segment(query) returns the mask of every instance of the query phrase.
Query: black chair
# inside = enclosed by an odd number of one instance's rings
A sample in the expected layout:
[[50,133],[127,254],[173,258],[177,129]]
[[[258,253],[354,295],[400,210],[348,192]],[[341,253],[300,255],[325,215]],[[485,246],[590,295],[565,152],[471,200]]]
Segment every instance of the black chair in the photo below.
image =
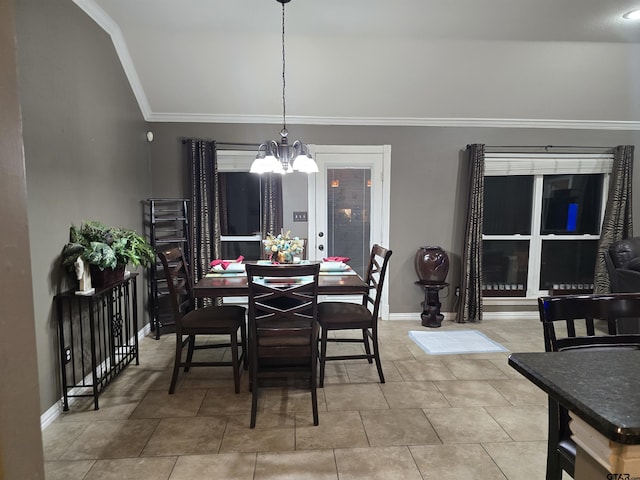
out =
[[313,419],[314,425],[318,425],[317,386],[318,333],[317,314],[317,305],[319,264],[303,265],[260,265],[246,264],[249,293],[249,326],[250,388],[252,392],[252,402],[250,428],[255,427],[260,385],[265,381],[270,380],[303,378],[309,385],[311,392]]
[[[363,295],[362,303],[357,304],[345,302],[321,302],[318,306],[318,319],[321,329],[320,370],[320,387],[324,387],[325,361],[360,359],[366,359],[370,363],[375,360],[380,382],[385,383],[380,358],[377,326],[378,322],[380,301],[388,264],[392,251],[378,245],[374,245],[371,251],[370,260],[366,272],[365,279],[370,287],[369,293]],[[327,356],[327,342],[355,342],[364,344],[365,354],[337,355]],[[328,332],[342,330],[362,330],[362,338],[335,337],[329,338]],[[372,340],[373,354],[370,345],[369,340]]]
[[626,293],[640,292],[640,236],[617,241],[610,245],[604,254],[605,262],[609,276],[610,282],[611,292],[618,293]]
[[[247,370],[246,357],[246,335],[245,308],[238,306],[210,306],[196,309],[192,289],[192,280],[189,273],[189,269],[181,249],[173,248],[162,252],[158,252],[164,271],[175,324],[176,338],[176,350],[172,378],[169,390],[170,395],[174,393],[179,371],[182,366],[187,373],[191,367],[218,366],[233,366],[233,371],[235,392],[239,394],[240,386],[241,361]],[[194,350],[231,347],[231,361],[193,361]],[[229,335],[231,341],[222,343],[211,343],[196,345],[196,335]],[[188,341],[188,348],[186,359],[182,361],[182,348]],[[238,330],[240,330],[240,341],[238,341]],[[241,346],[241,354],[238,353]]]
[[[640,316],[640,294],[611,294],[607,295],[574,295],[542,297],[538,299],[540,319],[543,325],[545,352],[567,351],[584,352],[595,349],[611,349],[615,348],[640,349],[640,335],[618,335],[619,324],[627,319]],[[570,438],[569,415],[567,410],[549,396],[549,424],[546,480],[561,480],[563,470],[574,478],[576,449],[575,442]],[[599,332],[604,327],[597,324],[598,319],[606,324],[606,332]]]

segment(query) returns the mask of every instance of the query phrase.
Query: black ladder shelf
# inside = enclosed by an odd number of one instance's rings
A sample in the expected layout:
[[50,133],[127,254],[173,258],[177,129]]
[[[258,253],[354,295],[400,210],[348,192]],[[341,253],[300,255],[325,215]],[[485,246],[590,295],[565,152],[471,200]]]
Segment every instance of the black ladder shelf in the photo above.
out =
[[[175,247],[181,248],[188,262],[191,258],[190,251],[189,200],[180,198],[150,198],[145,201],[145,227],[149,242],[156,252]],[[151,326],[155,333],[155,338],[159,339],[162,333],[172,331],[174,323],[170,305],[167,298],[168,290],[162,266],[156,255],[156,261],[148,270],[148,308]]]

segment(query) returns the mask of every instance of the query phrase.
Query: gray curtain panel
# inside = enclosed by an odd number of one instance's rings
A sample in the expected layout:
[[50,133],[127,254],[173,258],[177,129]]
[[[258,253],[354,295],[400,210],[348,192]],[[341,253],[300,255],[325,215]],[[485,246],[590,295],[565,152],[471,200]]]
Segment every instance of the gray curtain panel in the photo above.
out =
[[482,242],[483,220],[484,182],[485,148],[483,144],[467,145],[469,173],[467,215],[465,233],[465,242],[463,247],[461,301],[458,310],[456,320],[459,323],[482,321]]
[[190,170],[190,176],[191,220],[192,233],[191,237],[193,257],[191,269],[194,282],[198,280],[208,272],[210,260],[220,257],[220,215],[218,178],[215,142],[191,139],[186,141],[187,149],[187,158]]
[[610,293],[610,282],[604,258],[604,253],[613,242],[633,236],[632,205],[632,180],[634,145],[623,145],[615,148],[613,165],[610,178],[608,195],[598,248],[594,278],[594,293]]

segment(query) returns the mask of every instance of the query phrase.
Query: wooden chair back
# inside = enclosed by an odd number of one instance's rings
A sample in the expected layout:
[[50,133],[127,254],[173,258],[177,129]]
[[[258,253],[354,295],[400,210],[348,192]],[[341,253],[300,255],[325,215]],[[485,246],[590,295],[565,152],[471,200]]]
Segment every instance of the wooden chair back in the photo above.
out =
[[372,312],[372,317],[375,321],[379,316],[379,310],[383,287],[385,281],[388,264],[392,251],[375,243],[372,248],[368,265],[365,275],[365,281],[369,284],[370,288],[369,292],[363,296],[363,305],[368,307]]
[[[550,352],[578,348],[593,348],[599,345],[607,345],[614,346],[621,343],[634,343],[640,338],[633,335],[619,335],[620,326],[619,322],[640,317],[640,292],[629,294],[600,294],[555,296],[539,297],[538,302],[540,318],[543,326],[545,350]],[[596,323],[598,319],[606,325],[606,334],[596,331]]]
[[194,298],[192,290],[193,286],[187,261],[182,251],[178,246],[164,251],[158,251],[157,254],[160,259],[163,266],[169,298],[175,321],[178,322],[182,316],[191,311],[195,308]]

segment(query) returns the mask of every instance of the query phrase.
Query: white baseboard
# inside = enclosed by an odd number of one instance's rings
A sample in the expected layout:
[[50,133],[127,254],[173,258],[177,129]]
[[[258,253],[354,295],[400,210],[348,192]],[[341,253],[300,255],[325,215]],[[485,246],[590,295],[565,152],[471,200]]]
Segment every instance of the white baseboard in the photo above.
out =
[[[60,400],[53,405],[41,415],[41,430],[43,430],[57,419],[63,411],[63,406],[64,402],[62,397]],[[146,324],[142,329],[138,331],[138,341],[150,333],[151,328],[150,324]],[[69,391],[70,395],[81,393],[81,389],[86,389],[86,387],[75,387]],[[68,405],[71,406],[80,399],[76,397],[68,397]],[[90,372],[83,381],[86,385],[92,381],[92,376]],[[106,362],[104,362],[100,367],[104,367]]]
[[[398,313],[391,313],[386,317],[381,318],[393,321],[399,320],[404,321],[421,321],[421,310],[420,312]],[[443,314],[446,319],[456,318],[456,313],[452,312],[441,312],[442,316]]]

